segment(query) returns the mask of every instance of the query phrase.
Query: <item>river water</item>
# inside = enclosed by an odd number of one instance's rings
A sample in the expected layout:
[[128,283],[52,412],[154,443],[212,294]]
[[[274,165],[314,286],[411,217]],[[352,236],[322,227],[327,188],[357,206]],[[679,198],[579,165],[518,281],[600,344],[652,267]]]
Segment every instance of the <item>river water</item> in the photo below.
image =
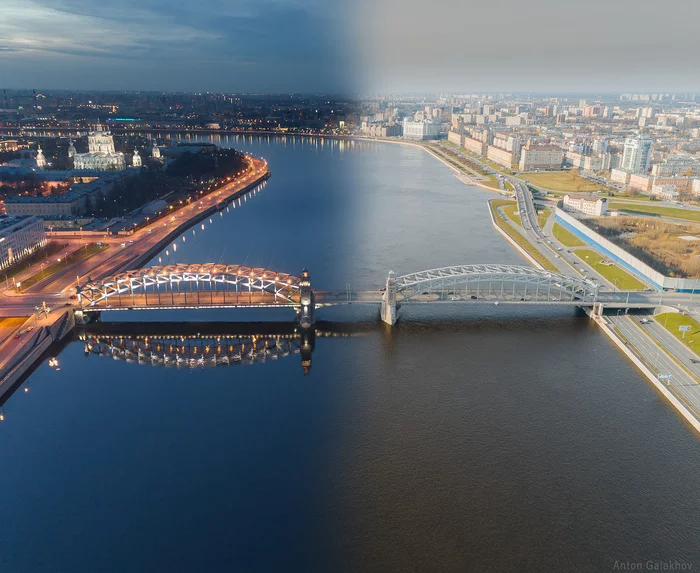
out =
[[[377,322],[377,308],[321,309],[318,319],[353,322],[357,337],[317,337],[309,375],[304,374],[298,353],[257,364],[212,368],[170,368],[142,365],[86,354],[81,341],[69,343],[58,355],[59,368],[42,364],[2,408],[0,431],[0,562],[1,572],[224,571],[392,571],[612,571],[621,564],[676,562],[700,566],[700,500],[697,474],[700,463],[699,439],[585,316],[566,310],[430,306],[404,309],[393,330]],[[523,264],[521,257],[491,228],[486,205],[490,192],[465,186],[442,164],[418,148],[385,144],[242,136],[214,140],[268,158],[273,175],[264,189],[188,231],[157,258],[164,262],[220,262],[261,266],[295,274],[307,266],[319,289],[378,288],[392,269],[399,274],[454,264],[492,262]],[[138,335],[144,321],[226,321],[293,320],[288,310],[104,314],[103,322],[129,322],[121,327]]]

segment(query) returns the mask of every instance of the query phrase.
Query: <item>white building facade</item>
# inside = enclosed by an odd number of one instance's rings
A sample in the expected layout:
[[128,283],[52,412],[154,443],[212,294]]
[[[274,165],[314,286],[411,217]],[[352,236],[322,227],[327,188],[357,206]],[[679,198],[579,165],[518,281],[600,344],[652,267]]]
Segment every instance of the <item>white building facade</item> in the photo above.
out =
[[[88,135],[88,153],[73,153],[73,157],[74,169],[88,169],[104,171],[111,170],[122,170],[126,169],[126,162],[123,153],[115,152],[114,142],[112,134],[108,131],[104,131],[101,125],[98,125],[95,130]],[[71,151],[69,148],[69,156]]]
[[429,121],[414,121],[406,117],[403,121],[403,137],[407,139],[421,140],[438,139],[440,132],[440,123]]
[[547,170],[557,170],[561,168],[564,156],[564,152],[560,147],[552,145],[527,145],[522,148],[519,169],[525,171],[538,169]]
[[38,249],[46,245],[46,239],[43,220],[30,216],[26,217],[5,215],[0,215],[0,269],[5,269],[26,257]]
[[608,208],[608,202],[607,198],[584,194],[568,194],[564,196],[563,205],[563,210],[569,212],[576,212],[591,216],[604,216]]
[[627,138],[625,141],[623,154],[621,168],[632,173],[644,174],[648,171],[651,157],[652,139],[640,135],[633,138]]

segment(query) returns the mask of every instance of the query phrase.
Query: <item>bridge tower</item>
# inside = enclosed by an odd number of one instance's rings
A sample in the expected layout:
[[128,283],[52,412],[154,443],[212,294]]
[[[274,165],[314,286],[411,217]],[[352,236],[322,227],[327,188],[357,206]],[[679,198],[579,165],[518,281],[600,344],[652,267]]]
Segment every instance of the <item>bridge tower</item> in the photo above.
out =
[[397,305],[396,298],[397,290],[395,276],[393,271],[390,271],[386,283],[386,288],[382,296],[381,313],[381,319],[386,323],[393,326],[397,320]]
[[301,344],[300,348],[301,360],[301,364],[305,375],[308,375],[311,369],[312,360],[312,356],[315,346],[315,329],[310,328],[304,330],[301,337]]
[[298,315],[298,321],[303,328],[310,328],[315,322],[315,295],[311,288],[309,271],[305,267],[302,271],[300,279],[300,298],[301,306]]

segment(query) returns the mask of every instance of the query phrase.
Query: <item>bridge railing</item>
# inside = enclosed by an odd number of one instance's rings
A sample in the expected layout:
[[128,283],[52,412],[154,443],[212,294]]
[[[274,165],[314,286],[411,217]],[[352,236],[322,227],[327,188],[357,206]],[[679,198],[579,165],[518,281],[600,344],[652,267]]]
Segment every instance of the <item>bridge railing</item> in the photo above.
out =
[[300,279],[294,276],[265,269],[240,266],[206,264],[202,265],[178,265],[145,268],[123,273],[98,281],[91,281],[76,289],[81,307],[166,306],[180,306],[237,303],[277,303],[300,304]]
[[550,302],[594,302],[598,295],[598,285],[584,278],[571,277],[530,267],[502,265],[465,265],[428,270],[396,278],[396,286],[397,300],[402,301],[416,300],[423,296],[437,294],[454,298],[467,297],[473,299],[489,299],[507,301]]

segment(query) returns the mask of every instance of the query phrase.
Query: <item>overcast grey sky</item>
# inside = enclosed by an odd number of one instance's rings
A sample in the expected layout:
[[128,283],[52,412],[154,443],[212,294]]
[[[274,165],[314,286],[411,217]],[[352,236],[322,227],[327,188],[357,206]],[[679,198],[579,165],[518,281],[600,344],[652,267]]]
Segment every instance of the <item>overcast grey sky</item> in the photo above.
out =
[[468,0],[357,0],[354,44],[358,47],[357,57],[363,64],[362,83],[367,89],[397,91],[442,91],[477,90],[547,91],[700,90],[700,0],[588,0],[581,2],[554,0],[490,0],[477,2]]
[[576,3],[551,0],[470,2],[459,0],[223,0],[0,0],[0,87],[21,88],[140,89],[206,91],[327,91],[353,93],[372,91],[574,91],[593,92],[634,90],[667,91],[700,90],[700,38],[696,28],[700,17],[699,0],[592,0]]

